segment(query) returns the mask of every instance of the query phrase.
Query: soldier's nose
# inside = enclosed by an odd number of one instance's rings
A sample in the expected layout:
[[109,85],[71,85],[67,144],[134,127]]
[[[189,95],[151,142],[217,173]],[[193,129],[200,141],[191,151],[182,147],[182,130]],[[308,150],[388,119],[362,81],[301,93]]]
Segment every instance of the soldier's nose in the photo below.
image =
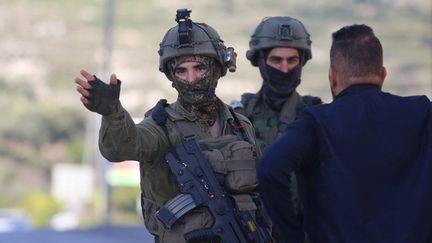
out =
[[286,73],[287,72],[291,69],[290,68],[289,64],[285,61],[283,61],[281,67],[281,71]]

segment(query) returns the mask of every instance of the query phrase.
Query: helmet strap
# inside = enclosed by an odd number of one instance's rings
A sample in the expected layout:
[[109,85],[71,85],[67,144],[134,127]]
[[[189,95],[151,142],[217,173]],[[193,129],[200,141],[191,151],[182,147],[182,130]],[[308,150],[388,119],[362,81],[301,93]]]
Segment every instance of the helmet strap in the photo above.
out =
[[267,57],[270,52],[270,50],[260,50],[258,53],[257,61],[259,69],[259,70],[264,81],[265,82],[268,80],[270,80],[267,70],[267,66],[266,61]]
[[300,62],[301,66],[304,66],[306,62],[305,59],[306,61],[306,52],[304,50],[298,49],[296,50],[299,52]]

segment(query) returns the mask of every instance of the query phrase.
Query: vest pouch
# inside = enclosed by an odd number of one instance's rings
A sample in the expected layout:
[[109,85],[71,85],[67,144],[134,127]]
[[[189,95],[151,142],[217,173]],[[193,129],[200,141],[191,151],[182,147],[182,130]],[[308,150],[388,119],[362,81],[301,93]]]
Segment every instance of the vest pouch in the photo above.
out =
[[[212,226],[214,220],[207,208],[203,207],[199,207],[192,210],[186,214],[181,217],[177,222],[175,222],[171,230],[162,230],[159,234],[159,242],[168,243],[187,243],[184,238],[184,234],[194,230],[199,229],[208,228]],[[161,225],[161,230],[164,227]],[[200,240],[196,242],[201,242]]]
[[200,140],[199,142],[205,156],[216,173],[219,181],[228,192],[234,194],[239,194],[253,191],[257,188],[256,167],[256,154],[253,145],[248,142],[241,140],[235,135],[227,135],[222,137]]
[[222,153],[226,159],[223,163],[225,163],[226,171],[225,182],[224,184],[227,191],[233,193],[242,193],[254,191],[257,187],[256,168],[256,162],[253,147],[250,143],[243,141],[238,141],[229,144],[222,149]]

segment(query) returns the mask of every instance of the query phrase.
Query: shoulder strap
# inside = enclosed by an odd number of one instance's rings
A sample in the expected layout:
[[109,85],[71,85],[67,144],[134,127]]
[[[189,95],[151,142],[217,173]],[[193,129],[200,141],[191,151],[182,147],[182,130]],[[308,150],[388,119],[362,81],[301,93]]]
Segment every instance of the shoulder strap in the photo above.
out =
[[241,96],[241,103],[244,105],[248,104],[248,102],[256,95],[253,93],[243,93]]
[[170,119],[177,128],[183,138],[191,137],[195,135],[195,134],[188,124],[183,120],[175,118],[179,116],[169,106],[166,99],[161,99],[151,110],[146,113],[146,117],[150,115],[157,125],[158,125],[163,129],[168,141],[171,149],[173,147],[168,135],[168,130],[166,126],[167,119]]
[[169,137],[168,130],[166,126],[166,122],[169,117],[169,115],[165,108],[168,107],[169,104],[168,104],[166,99],[160,99],[156,105],[150,111],[146,113],[147,117],[149,112],[150,113],[152,118],[155,122],[158,125],[162,128],[168,141],[170,149],[172,149],[173,145]]
[[310,106],[315,105],[322,104],[322,99],[321,101],[320,97],[308,95],[304,95],[306,96],[302,96],[302,100],[305,105],[306,106]]
[[235,113],[231,107],[229,107],[229,110],[232,116],[233,116],[234,122],[234,129],[240,132],[241,136],[244,141],[250,142],[250,140],[246,133],[244,125],[243,126]]
[[245,93],[241,95],[241,102],[244,106],[244,111],[247,117],[250,119],[252,114],[253,110],[255,107],[259,98],[259,96],[258,94],[250,93]]
[[153,120],[160,126],[165,126],[167,120],[169,116],[165,109],[170,104],[168,104],[166,99],[160,99],[156,105],[149,111],[147,112],[145,116],[148,116],[150,112],[150,114]]
[[168,106],[165,110],[169,116],[168,118],[170,119],[181,135],[183,139],[186,138],[190,137],[195,136],[195,133],[191,127],[191,126],[184,118],[180,119],[179,119],[178,115],[174,110],[169,107]]

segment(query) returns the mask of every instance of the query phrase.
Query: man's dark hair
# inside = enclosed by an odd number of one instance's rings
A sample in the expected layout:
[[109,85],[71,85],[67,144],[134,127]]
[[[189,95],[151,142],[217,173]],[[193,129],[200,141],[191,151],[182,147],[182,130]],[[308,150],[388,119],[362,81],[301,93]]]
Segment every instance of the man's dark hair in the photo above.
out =
[[379,40],[375,35],[372,29],[368,26],[363,24],[359,25],[346,26],[335,32],[332,35],[333,42],[331,47],[330,56],[331,66],[338,71],[343,73],[348,77],[357,77],[366,76],[372,74],[380,75],[383,64],[383,53],[382,46]]

